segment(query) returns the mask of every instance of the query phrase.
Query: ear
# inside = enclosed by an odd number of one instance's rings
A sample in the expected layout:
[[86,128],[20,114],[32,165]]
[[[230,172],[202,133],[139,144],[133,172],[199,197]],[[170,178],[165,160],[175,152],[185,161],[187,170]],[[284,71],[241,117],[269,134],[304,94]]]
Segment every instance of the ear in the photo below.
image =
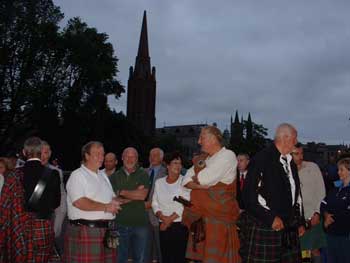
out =
[[27,157],[23,148],[22,152],[23,156]]

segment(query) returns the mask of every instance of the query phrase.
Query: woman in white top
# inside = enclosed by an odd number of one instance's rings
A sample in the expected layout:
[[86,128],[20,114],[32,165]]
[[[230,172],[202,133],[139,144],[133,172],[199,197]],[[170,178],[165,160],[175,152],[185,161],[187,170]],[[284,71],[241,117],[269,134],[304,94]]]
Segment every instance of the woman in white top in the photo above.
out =
[[183,178],[180,174],[182,167],[182,158],[178,151],[165,156],[164,160],[167,166],[168,176],[158,179],[155,183],[155,187],[152,202],[152,208],[155,214],[159,218],[160,224],[160,242],[162,257],[162,261],[168,263],[185,263],[185,257],[188,234],[188,229],[181,223],[182,217],[183,207],[180,203],[173,201],[174,197],[181,196],[189,201],[190,194],[189,190],[182,187],[182,180]]

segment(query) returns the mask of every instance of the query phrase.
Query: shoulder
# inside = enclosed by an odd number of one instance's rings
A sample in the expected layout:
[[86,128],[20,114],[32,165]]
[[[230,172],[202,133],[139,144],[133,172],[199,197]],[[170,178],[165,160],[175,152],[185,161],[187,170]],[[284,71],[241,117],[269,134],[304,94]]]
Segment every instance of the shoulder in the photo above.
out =
[[223,149],[221,151],[221,155],[224,159],[225,157],[225,160],[236,160],[236,155],[232,150],[226,149],[224,146]]
[[148,173],[147,172],[143,167],[139,167],[136,171],[137,174],[141,176],[147,176],[148,178]]

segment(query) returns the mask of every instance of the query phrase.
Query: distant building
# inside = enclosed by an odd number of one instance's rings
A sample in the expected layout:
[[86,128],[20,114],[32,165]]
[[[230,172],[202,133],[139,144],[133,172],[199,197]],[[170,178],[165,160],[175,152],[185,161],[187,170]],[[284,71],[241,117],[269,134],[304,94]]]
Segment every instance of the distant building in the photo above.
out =
[[127,92],[127,117],[135,126],[138,130],[142,131],[145,135],[150,136],[154,135],[156,122],[155,113],[156,91],[156,72],[155,67],[151,67],[148,45],[147,24],[146,11],[144,11],[140,40],[134,69],[131,65],[129,72],[129,76]]
[[191,125],[166,126],[162,128],[157,128],[156,131],[156,135],[158,136],[171,135],[175,136],[178,142],[182,145],[183,149],[183,153],[188,160],[192,159],[194,153],[198,153],[200,151],[200,147],[198,144],[198,139],[202,128],[208,125],[206,124],[193,124]]

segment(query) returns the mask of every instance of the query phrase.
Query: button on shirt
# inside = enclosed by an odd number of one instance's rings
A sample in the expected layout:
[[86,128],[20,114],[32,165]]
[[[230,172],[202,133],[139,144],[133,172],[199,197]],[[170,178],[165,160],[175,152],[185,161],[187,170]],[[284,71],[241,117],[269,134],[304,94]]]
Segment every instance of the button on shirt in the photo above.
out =
[[105,203],[109,203],[115,195],[109,180],[104,172],[98,171],[98,173],[93,172],[83,165],[81,167],[72,172],[71,176],[70,176],[66,186],[67,190],[67,198],[68,218],[71,220],[81,219],[92,220],[110,220],[116,218],[112,213],[106,213],[103,211],[85,211],[73,206],[73,202],[81,198],[85,197],[98,202]]
[[[212,186],[216,185],[217,183],[221,182],[225,184],[230,184],[234,181],[236,177],[236,173],[237,161],[235,153],[223,147],[223,148],[213,155],[209,157],[205,160],[206,167],[198,173],[198,180],[201,185]],[[195,175],[193,166],[187,172],[183,181],[182,186],[186,185],[188,182],[192,181],[192,177]]]

